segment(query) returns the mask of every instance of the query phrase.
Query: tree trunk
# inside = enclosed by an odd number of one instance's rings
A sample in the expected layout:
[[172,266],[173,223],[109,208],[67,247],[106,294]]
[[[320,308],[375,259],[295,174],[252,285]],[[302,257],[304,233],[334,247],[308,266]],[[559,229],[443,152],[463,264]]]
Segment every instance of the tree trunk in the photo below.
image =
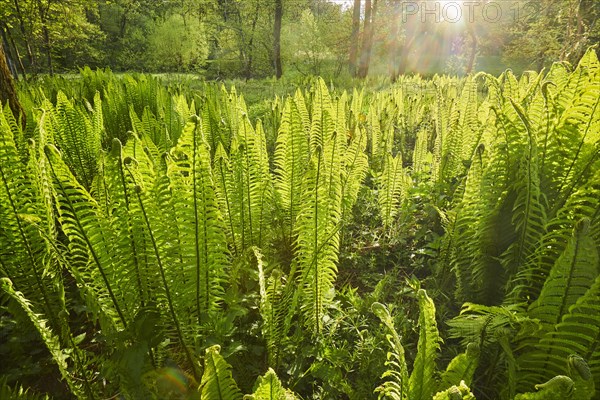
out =
[[366,0],[365,7],[365,16],[363,36],[363,44],[361,52],[359,71],[358,76],[361,78],[366,78],[368,71],[370,62],[373,40],[375,16],[377,7],[377,0],[372,1],[370,0]]
[[15,53],[17,62],[22,75],[23,80],[27,80],[27,77],[25,67],[24,67],[22,59],[13,37],[8,29],[5,29],[5,32],[8,39]]
[[45,10],[40,1],[38,7],[39,14],[42,27],[42,32],[44,43],[45,50],[46,54],[47,64],[50,74],[53,75],[54,73],[52,59],[52,48],[50,40],[48,27],[47,24],[47,14],[50,7],[50,3],[49,2]]
[[473,72],[477,50],[478,43],[476,34],[474,28],[469,23],[468,27],[468,30],[469,36],[471,39],[471,49],[469,61],[466,71],[467,74],[471,74]]
[[356,77],[358,68],[357,58],[358,54],[359,44],[360,20],[360,8],[361,0],[354,0],[354,4],[352,22],[352,31],[350,40],[349,63],[349,71],[352,77]]
[[19,2],[18,0],[14,0],[15,8],[19,22],[19,27],[26,46],[27,56],[30,64],[30,68],[33,70],[34,76],[37,72],[37,65],[36,60],[34,56],[29,39],[29,35],[26,30]]
[[394,14],[393,22],[391,31],[391,35],[389,39],[390,45],[390,50],[388,56],[388,72],[392,82],[395,83],[399,75],[399,58],[401,49],[400,44],[399,38],[401,31],[400,25],[401,23],[401,11],[396,11]]
[[259,16],[260,6],[260,0],[256,2],[256,7],[253,21],[252,22],[252,27],[249,40],[248,46],[248,50],[249,54],[247,64],[246,63],[245,79],[248,80],[252,77],[252,70],[253,56],[254,52],[253,49],[254,39],[257,21]]
[[283,7],[282,0],[275,0],[275,4],[274,37],[274,61],[276,77],[277,79],[281,78],[282,74],[281,55],[281,29],[283,13]]
[[18,80],[18,72],[15,65],[15,57],[11,50],[9,43],[6,36],[5,30],[0,28],[1,41],[4,47],[5,51],[5,55],[9,69],[12,75]]
[[25,128],[25,113],[19,101],[12,76],[9,69],[3,46],[0,40],[0,103],[5,104],[8,102],[9,106],[13,113],[16,119],[21,121],[21,126]]

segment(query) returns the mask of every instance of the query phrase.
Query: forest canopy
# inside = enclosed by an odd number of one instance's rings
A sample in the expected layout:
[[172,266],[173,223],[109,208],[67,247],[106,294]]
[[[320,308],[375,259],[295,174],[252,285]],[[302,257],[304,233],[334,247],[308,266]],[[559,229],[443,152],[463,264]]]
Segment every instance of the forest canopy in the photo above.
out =
[[281,74],[303,75],[320,74],[326,76],[350,75],[364,77],[369,74],[395,77],[399,74],[411,72],[426,74],[440,73],[461,74],[484,70],[491,73],[499,73],[508,67],[515,71],[538,70],[556,60],[578,62],[587,47],[599,43],[600,31],[597,21],[600,14],[600,2],[593,0],[266,0],[0,0],[0,31],[4,48],[13,73],[22,75],[74,71],[84,66],[109,67],[115,71],[129,71],[198,73],[208,78],[262,78]]

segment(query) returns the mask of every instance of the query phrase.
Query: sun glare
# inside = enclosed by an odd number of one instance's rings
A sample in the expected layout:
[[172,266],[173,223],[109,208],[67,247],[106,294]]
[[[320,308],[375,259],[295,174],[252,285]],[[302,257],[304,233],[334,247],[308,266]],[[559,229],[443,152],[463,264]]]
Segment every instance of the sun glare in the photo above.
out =
[[462,0],[438,0],[437,2],[439,7],[440,19],[444,21],[453,22],[460,22],[464,20],[465,6]]

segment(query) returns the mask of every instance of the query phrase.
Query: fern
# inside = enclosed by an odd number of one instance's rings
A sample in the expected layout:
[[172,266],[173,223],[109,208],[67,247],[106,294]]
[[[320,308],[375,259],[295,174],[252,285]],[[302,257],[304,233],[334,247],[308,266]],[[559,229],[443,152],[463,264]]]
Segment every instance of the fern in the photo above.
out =
[[244,400],[293,400],[297,398],[292,392],[284,388],[276,374],[271,368],[264,375],[258,378],[255,387],[253,394],[244,396]]
[[479,360],[480,352],[479,345],[473,342],[468,344],[465,352],[458,355],[451,360],[446,369],[441,376],[441,383],[439,386],[441,389],[457,385],[464,381],[466,386],[470,386],[472,382]]
[[407,197],[408,190],[410,186],[409,180],[402,168],[402,158],[399,153],[393,158],[390,154],[386,154],[383,172],[379,178],[380,186],[378,194],[378,201],[384,227],[389,227],[392,223],[399,210],[403,200]]
[[569,307],[589,289],[593,281],[600,272],[598,253],[592,240],[589,235],[589,220],[585,219],[580,221],[574,229],[573,236],[569,241],[565,250],[556,262],[549,275],[538,298],[529,308],[528,312],[531,317],[539,319],[542,323],[544,330],[549,330],[560,321],[563,315],[567,313]]
[[581,354],[584,359],[590,360],[590,372],[597,387],[600,383],[600,365],[595,361],[600,353],[598,346],[600,332],[597,309],[599,305],[600,287],[600,277],[596,277],[593,285],[569,308],[569,312],[563,316],[561,321],[550,331],[546,332],[535,346],[517,360],[524,373],[519,376],[519,382],[524,388],[528,388],[537,381],[548,379],[549,376],[568,373],[568,366],[565,360],[573,353]]
[[475,396],[471,392],[468,386],[463,381],[459,385],[455,385],[451,387],[444,391],[436,393],[433,397],[433,400],[475,400]]
[[204,365],[204,371],[199,389],[201,393],[201,398],[208,400],[229,400],[242,399],[242,394],[232,377],[231,371],[231,367],[223,358],[220,354],[220,346],[216,345],[206,349]]
[[66,351],[62,349],[58,338],[47,325],[47,321],[43,319],[32,311],[31,304],[22,294],[14,289],[11,281],[7,278],[0,278],[1,289],[15,301],[23,310],[27,315],[40,335],[44,343],[48,349],[58,367],[62,377],[67,383],[72,394],[81,399],[94,398],[95,397],[86,379],[82,385],[76,377],[72,376],[69,366],[67,362],[68,355]]
[[391,351],[387,353],[387,358],[386,365],[389,369],[381,376],[388,379],[380,386],[374,391],[379,393],[378,398],[387,397],[398,400],[408,399],[409,387],[409,381],[408,370],[405,358],[405,352],[398,334],[394,326],[393,320],[387,308],[380,303],[375,302],[372,306],[372,310],[380,319],[385,326],[387,331],[386,337],[391,348]]
[[89,305],[108,332],[127,326],[133,302],[139,304],[137,300],[131,301],[130,293],[126,288],[131,277],[125,270],[116,265],[112,248],[108,241],[109,227],[97,204],[85,189],[78,183],[62,160],[57,149],[48,144],[45,149],[53,179],[53,190],[62,229],[69,240],[70,261],[71,271],[83,289]]
[[216,310],[223,297],[223,283],[227,261],[227,248],[222,220],[219,211],[210,163],[210,156],[201,131],[199,121],[195,119],[186,126],[177,146],[171,152],[175,162],[169,166],[169,176],[174,192],[174,205],[180,236],[183,276],[177,279],[183,288],[191,283],[194,290],[180,291],[181,301],[189,306],[194,305],[195,312],[199,325]]
[[319,334],[323,323],[322,319],[326,305],[333,297],[333,284],[336,276],[342,205],[341,168],[341,144],[339,136],[333,129],[333,122],[331,118],[331,101],[325,83],[321,81],[317,93],[318,99],[314,105],[311,133],[311,158],[305,178],[300,210],[297,221],[297,241],[298,251],[296,261],[300,268],[300,283],[303,290],[303,300],[301,305],[308,325],[315,334]]
[[276,148],[274,153],[275,175],[274,185],[278,195],[278,199],[285,226],[289,227],[289,231],[284,233],[287,241],[291,243],[297,216],[299,212],[302,192],[302,184],[309,158],[308,136],[303,126],[303,122],[296,103],[289,98],[285,104],[280,127],[278,132]]
[[422,400],[429,399],[433,395],[435,384],[436,362],[437,354],[440,348],[441,339],[437,329],[435,317],[435,307],[433,301],[429,298],[424,290],[420,289],[417,294],[420,312],[419,319],[419,341],[417,347],[417,354],[409,381],[409,390],[408,399]]

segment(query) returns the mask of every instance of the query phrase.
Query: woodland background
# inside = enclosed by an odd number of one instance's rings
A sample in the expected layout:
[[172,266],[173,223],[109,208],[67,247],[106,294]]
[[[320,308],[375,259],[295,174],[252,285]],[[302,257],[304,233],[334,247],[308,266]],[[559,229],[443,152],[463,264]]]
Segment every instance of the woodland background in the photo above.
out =
[[497,74],[509,67],[518,73],[529,68],[538,70],[556,60],[578,61],[588,46],[598,43],[600,36],[600,2],[593,0],[481,0],[475,1],[325,0],[1,0],[0,5],[0,31],[4,48],[14,73],[24,75],[75,71],[82,66],[109,67],[114,71],[128,71],[198,73],[209,79],[242,77],[247,79],[286,75],[358,76],[375,75],[395,76],[407,72],[431,73],[444,72],[461,74],[479,70]]

